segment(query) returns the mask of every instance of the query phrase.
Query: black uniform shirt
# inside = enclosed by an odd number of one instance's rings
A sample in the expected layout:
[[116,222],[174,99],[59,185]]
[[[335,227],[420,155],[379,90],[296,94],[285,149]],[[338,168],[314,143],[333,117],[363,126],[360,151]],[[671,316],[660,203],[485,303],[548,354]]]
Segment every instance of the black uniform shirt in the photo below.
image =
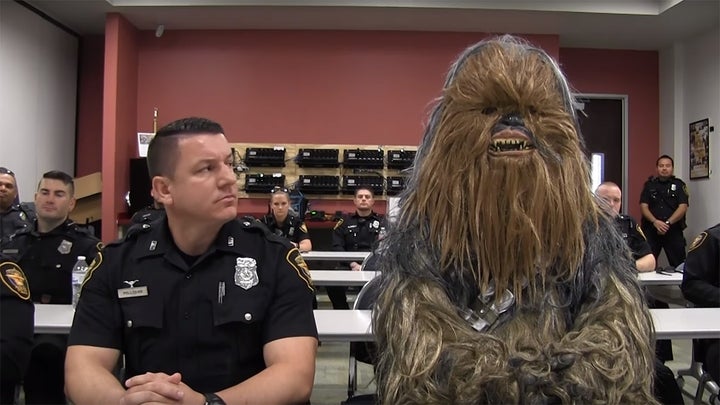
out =
[[370,251],[374,248],[379,236],[385,229],[385,221],[383,216],[372,212],[366,217],[359,216],[356,211],[354,214],[347,216],[339,221],[334,228],[332,241],[334,251]]
[[[646,203],[651,213],[659,220],[665,221],[670,217],[680,204],[689,204],[689,197],[686,184],[681,180],[673,176],[666,180],[663,180],[658,177],[651,177],[645,183],[641,194],[640,203]],[[685,216],[676,223],[684,228]],[[649,224],[649,221],[643,217],[643,224]]]
[[29,298],[30,296],[27,280],[23,272],[15,263],[0,260],[0,341],[1,359],[0,363],[1,375],[0,390],[2,390],[2,403],[13,403],[16,384],[20,383],[24,375],[33,345],[34,307]]
[[619,228],[622,235],[630,249],[634,260],[637,260],[647,255],[652,253],[649,243],[647,241],[645,236],[639,226],[631,216],[621,214],[616,217],[616,223]]
[[19,264],[29,279],[31,298],[34,302],[46,304],[70,304],[72,300],[72,289],[71,282],[72,270],[79,256],[85,256],[88,263],[92,262],[100,247],[100,241],[86,228],[80,226],[68,219],[64,223],[47,233],[40,233],[34,230],[35,226],[23,230],[13,235],[8,242],[1,245],[0,255]]
[[29,205],[24,203],[12,205],[6,212],[0,213],[0,243],[6,242],[12,234],[23,230],[32,228],[35,216],[34,209]]
[[260,219],[260,221],[267,226],[270,232],[287,239],[297,244],[302,241],[310,238],[307,228],[304,222],[294,216],[288,215],[283,223],[277,224],[273,214],[269,214]]
[[720,307],[720,224],[717,224],[696,237],[689,249],[685,263],[683,278],[681,289],[686,299],[699,307]]
[[123,241],[107,245],[90,268],[76,311],[68,345],[86,345],[119,349],[125,356],[127,377],[149,372],[182,373],[184,382],[197,392],[215,392],[235,385],[264,370],[263,346],[274,340],[288,337],[307,336],[317,337],[312,305],[314,291],[308,270],[298,250],[291,247],[288,241],[271,234],[258,221],[232,220],[223,226],[208,252],[198,257],[191,267],[185,261],[191,257],[184,254],[174,245],[166,220],[134,228]]

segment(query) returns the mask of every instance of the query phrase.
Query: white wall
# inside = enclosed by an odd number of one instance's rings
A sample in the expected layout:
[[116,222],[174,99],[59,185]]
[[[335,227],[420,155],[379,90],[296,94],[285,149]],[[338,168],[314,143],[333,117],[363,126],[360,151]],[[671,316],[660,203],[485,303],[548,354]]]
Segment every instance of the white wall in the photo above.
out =
[[0,5],[0,166],[4,166],[16,172],[21,201],[32,201],[37,182],[44,172],[57,169],[62,170],[74,176],[75,154],[78,39],[49,22],[33,12],[13,1],[1,0]]
[[[712,31],[677,43],[673,47],[660,51],[660,154],[666,153],[674,157],[675,163],[675,174],[688,184],[690,195],[690,206],[687,217],[688,227],[684,233],[689,244],[694,237],[708,227],[720,222],[720,29],[716,28]],[[689,123],[709,117],[710,125],[716,128],[710,135],[710,179],[689,180]]]

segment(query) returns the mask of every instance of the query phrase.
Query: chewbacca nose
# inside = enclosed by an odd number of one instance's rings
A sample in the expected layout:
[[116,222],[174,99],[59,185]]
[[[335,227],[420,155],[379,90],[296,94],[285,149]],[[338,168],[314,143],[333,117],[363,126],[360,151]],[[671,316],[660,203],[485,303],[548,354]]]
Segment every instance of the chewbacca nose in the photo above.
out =
[[524,126],[524,122],[522,118],[519,113],[515,112],[513,112],[503,116],[500,122],[502,124],[510,127],[519,126]]

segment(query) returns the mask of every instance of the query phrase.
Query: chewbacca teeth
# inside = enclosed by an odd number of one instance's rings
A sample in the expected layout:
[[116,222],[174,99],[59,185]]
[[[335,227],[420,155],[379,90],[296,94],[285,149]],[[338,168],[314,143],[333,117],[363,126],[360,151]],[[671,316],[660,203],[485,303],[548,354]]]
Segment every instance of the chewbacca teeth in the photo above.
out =
[[510,139],[497,139],[492,142],[489,148],[494,151],[515,151],[528,150],[533,148],[533,145],[525,140],[514,138]]

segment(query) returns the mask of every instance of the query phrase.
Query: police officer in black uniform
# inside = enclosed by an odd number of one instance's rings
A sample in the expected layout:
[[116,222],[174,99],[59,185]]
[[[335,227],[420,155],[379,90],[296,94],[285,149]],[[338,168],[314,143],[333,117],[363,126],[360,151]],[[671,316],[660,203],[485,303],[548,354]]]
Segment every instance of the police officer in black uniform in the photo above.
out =
[[[370,188],[358,187],[355,192],[353,202],[356,208],[356,212],[341,219],[334,227],[332,238],[332,247],[334,251],[370,252],[374,249],[385,230],[385,218],[372,210],[374,203],[374,193]],[[349,309],[345,287],[327,287],[328,295],[335,309]],[[344,270],[361,271],[361,263],[353,262],[341,262],[337,268]]]
[[637,270],[642,272],[655,270],[656,262],[649,245],[641,229],[632,216],[620,213],[622,202],[622,192],[620,188],[616,183],[607,181],[599,185],[595,192],[598,197],[606,203],[608,212],[615,217],[616,224],[629,248],[635,261]]
[[[44,174],[39,183],[35,198],[37,217],[32,227],[24,228],[13,235],[0,248],[0,253],[4,259],[11,260],[22,268],[29,281],[32,302],[44,304],[72,304],[71,274],[78,256],[86,256],[88,263],[94,258],[100,247],[100,242],[88,229],[79,226],[67,218],[74,205],[74,183],[71,176],[61,171],[51,171]],[[64,391],[64,364],[67,336],[59,334],[36,335],[30,363],[24,382],[26,404],[66,404]]]
[[14,263],[0,260],[0,349],[1,353],[0,364],[0,404],[14,404],[15,390],[16,386],[22,381],[30,356],[33,345],[34,307],[30,299],[30,294],[26,277],[20,268]]
[[292,212],[290,206],[290,197],[287,189],[280,187],[276,187],[271,191],[270,204],[270,212],[259,220],[267,226],[270,232],[287,239],[302,252],[307,252],[312,250],[312,245],[307,228],[303,220]]
[[[681,289],[685,298],[697,307],[720,307],[720,223],[703,232],[695,238],[689,249],[685,263]],[[712,377],[715,382],[720,382],[720,340],[716,339],[698,340],[699,360],[703,362],[703,367]]]
[[641,210],[643,215],[642,222],[642,227],[656,259],[664,248],[670,266],[676,267],[685,261],[685,240],[682,232],[686,226],[685,221],[685,216],[689,203],[689,196],[685,183],[673,175],[673,159],[666,155],[661,155],[656,162],[658,176],[650,177],[646,182],[642,191],[640,199]]
[[[655,269],[656,261],[646,240],[639,226],[631,216],[620,214],[622,202],[622,192],[618,185],[612,182],[602,182],[595,191],[596,195],[605,202],[609,213],[615,216],[616,224],[628,246],[635,261],[636,267],[640,272],[651,271]],[[676,381],[672,370],[663,363],[663,359],[672,356],[671,341],[667,340],[658,340],[656,348],[658,353],[655,362],[655,381],[654,390],[655,396],[662,404],[683,404],[682,393]],[[650,302],[655,303],[656,299],[649,297]]]
[[5,242],[12,234],[25,228],[31,227],[35,217],[34,208],[31,204],[23,203],[18,203],[18,193],[15,175],[12,171],[4,167],[0,167],[0,243]]
[[[138,404],[147,402],[224,404],[229,403],[301,403],[308,400],[312,389],[317,345],[317,334],[311,303],[314,291],[307,267],[299,253],[288,241],[271,234],[257,221],[237,219],[237,189],[230,147],[219,124],[200,118],[186,118],[171,123],[159,130],[149,146],[148,162],[155,198],[165,206],[166,219],[130,228],[124,240],[109,244],[91,265],[79,301],[70,335],[66,366],[66,389],[71,400],[77,405],[104,403]],[[126,381],[120,383],[111,373],[121,354],[125,354]]]

